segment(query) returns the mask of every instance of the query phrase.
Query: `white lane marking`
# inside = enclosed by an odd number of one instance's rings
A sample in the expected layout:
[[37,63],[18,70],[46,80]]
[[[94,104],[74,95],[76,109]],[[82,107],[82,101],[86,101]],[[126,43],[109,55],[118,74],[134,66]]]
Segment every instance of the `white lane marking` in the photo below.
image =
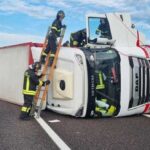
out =
[[61,150],[71,150],[71,148],[69,148],[69,146],[64,143],[64,142],[52,129],[41,117],[37,118],[36,118],[36,114],[34,118],[36,119],[37,122],[38,122],[48,135],[55,143]]
[[52,123],[56,123],[61,121],[56,119],[54,120],[49,120],[48,122]]
[[150,119],[150,114],[145,114],[142,116],[149,117]]

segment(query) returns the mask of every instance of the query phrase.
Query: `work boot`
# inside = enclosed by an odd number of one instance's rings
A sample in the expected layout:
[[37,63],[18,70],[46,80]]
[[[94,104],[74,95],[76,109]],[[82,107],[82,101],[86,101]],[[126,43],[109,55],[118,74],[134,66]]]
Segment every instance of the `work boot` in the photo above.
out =
[[43,55],[41,57],[41,64],[45,64],[45,61],[46,57],[47,56]]
[[30,120],[31,118],[28,113],[24,112],[21,112],[19,119],[22,120]]

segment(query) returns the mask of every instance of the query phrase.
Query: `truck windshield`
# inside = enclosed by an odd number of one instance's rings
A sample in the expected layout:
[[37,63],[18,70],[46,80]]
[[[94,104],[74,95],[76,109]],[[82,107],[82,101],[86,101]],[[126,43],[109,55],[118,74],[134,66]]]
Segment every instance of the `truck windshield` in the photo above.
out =
[[116,107],[116,111],[114,112],[118,113],[120,107],[119,102],[120,104],[120,58],[117,52],[113,49],[100,49],[95,52],[95,76],[96,94],[96,100],[102,101],[101,100],[106,102],[107,100],[108,105],[112,105]]

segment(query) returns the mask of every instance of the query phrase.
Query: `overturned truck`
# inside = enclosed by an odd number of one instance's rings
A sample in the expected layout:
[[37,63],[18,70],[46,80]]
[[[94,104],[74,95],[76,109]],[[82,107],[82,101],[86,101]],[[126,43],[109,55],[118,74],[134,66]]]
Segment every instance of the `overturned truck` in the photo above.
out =
[[137,31],[131,21],[130,15],[125,13],[122,14],[118,13],[109,14],[95,15],[91,14],[87,15],[86,20],[87,44],[83,47],[62,47],[59,54],[59,57],[55,71],[53,80],[48,92],[46,108],[59,113],[78,117],[109,116],[126,116],[135,114],[148,113],[150,109],[150,46],[144,46],[145,39],[143,34]]
[[[83,47],[62,47],[60,50],[56,68],[54,72],[54,76],[48,91],[47,99],[43,105],[43,109],[47,108],[58,113],[79,117],[97,117],[114,116],[118,117],[146,113],[150,113],[150,46],[144,44],[145,42],[144,35],[137,31],[131,21],[130,15],[125,13],[111,13],[109,14],[88,14],[86,17],[86,34],[87,44]],[[32,54],[28,60],[31,62],[39,60],[42,47],[38,45],[39,46],[32,46],[31,49]],[[22,86],[23,71],[21,71],[19,81]],[[17,99],[17,101],[23,98],[20,91],[20,95]],[[27,62],[24,66],[27,67]]]

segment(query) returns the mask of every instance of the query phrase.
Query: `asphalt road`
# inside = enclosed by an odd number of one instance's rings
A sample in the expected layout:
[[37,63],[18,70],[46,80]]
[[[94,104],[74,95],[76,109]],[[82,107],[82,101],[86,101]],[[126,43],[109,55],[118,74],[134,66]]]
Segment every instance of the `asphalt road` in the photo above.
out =
[[[150,118],[143,116],[136,116],[120,118],[115,118],[93,119],[87,119],[75,118],[68,116],[61,115],[47,110],[42,112],[41,116],[47,123],[59,136],[71,149],[76,150],[150,150]],[[20,110],[20,107],[6,102],[0,101],[0,149],[5,150],[56,150],[60,149],[57,146],[40,126],[35,119],[28,121],[20,121],[18,118]],[[53,120],[57,120],[61,122],[50,123],[47,121]]]

